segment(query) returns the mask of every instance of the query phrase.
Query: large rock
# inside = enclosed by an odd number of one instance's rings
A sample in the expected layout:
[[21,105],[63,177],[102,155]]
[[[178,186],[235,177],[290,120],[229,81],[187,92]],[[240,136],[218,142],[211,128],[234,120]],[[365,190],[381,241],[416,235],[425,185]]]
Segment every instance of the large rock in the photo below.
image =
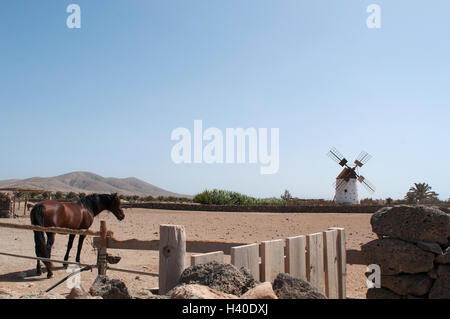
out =
[[402,299],[405,297],[400,296],[389,290],[384,288],[371,288],[367,290],[366,297],[368,299]]
[[213,289],[209,287],[196,284],[190,284],[186,285],[180,285],[172,289],[168,294],[173,299],[238,299],[238,297],[234,295],[224,293]]
[[89,293],[93,296],[99,296],[105,299],[132,299],[125,284],[120,280],[114,279],[110,279],[104,275],[99,275],[94,282],[90,288]]
[[256,286],[256,287],[249,290],[244,294],[241,297],[241,299],[278,299],[278,298],[274,291],[270,282],[265,282],[263,283]]
[[437,272],[438,276],[438,277],[435,281],[430,291],[429,296],[430,299],[450,299],[450,265],[439,265]]
[[385,276],[381,276],[381,286],[388,289],[396,294],[406,296],[410,295],[417,296],[423,296],[427,294],[432,286],[433,280],[426,275],[419,274],[417,275],[403,275]]
[[280,273],[274,281],[273,285],[273,289],[275,293],[279,299],[326,299],[326,296],[321,293],[307,281],[293,277],[288,274],[284,273]]
[[450,247],[448,248],[447,248],[445,252],[441,255],[440,255],[435,258],[435,262],[439,264],[450,264]]
[[399,205],[401,206],[386,207],[379,210],[373,214],[371,220],[372,230],[378,235],[391,237],[413,242],[424,241],[435,242],[442,244],[446,244],[450,235],[450,216],[442,211],[436,208],[421,206],[415,206]]
[[234,295],[240,296],[250,289],[256,286],[256,282],[251,274],[244,268],[239,269],[230,264],[220,264],[216,262],[209,262],[211,263],[202,264],[189,267],[184,270],[180,277],[179,284],[197,284],[207,286],[215,290]]
[[367,264],[377,264],[380,266],[382,275],[394,275],[402,273],[414,274],[419,273],[425,273],[433,268],[433,261],[435,257],[433,253],[425,251],[419,248],[414,244],[396,239],[377,239],[365,244],[361,248]]

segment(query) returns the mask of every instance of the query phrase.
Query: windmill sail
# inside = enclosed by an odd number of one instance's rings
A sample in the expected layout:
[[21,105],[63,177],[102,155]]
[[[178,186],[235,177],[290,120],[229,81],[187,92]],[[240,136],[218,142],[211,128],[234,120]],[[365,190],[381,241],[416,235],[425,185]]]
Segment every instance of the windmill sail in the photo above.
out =
[[345,159],[337,149],[333,147],[327,154],[330,158],[339,164],[339,165],[344,166],[346,165],[348,161]]
[[361,176],[358,177],[358,180],[370,193],[374,193],[376,189],[374,185],[369,181],[361,175]]
[[354,162],[356,166],[361,167],[367,163],[372,157],[371,155],[364,151],[362,151]]

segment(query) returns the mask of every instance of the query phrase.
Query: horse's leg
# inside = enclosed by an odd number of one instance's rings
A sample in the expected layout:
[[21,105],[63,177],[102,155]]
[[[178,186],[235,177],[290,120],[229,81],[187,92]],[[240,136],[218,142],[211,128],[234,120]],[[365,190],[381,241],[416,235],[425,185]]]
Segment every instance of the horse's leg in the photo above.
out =
[[80,263],[80,256],[83,244],[83,242],[86,236],[84,235],[80,235],[79,238],[78,246],[77,249],[76,262]]
[[42,273],[40,262],[41,261],[37,260],[36,270],[36,274],[40,276]]
[[[74,242],[75,235],[71,234],[70,233],[68,242],[67,246],[67,250],[66,253],[64,257],[64,261],[67,261],[69,258],[69,254],[71,249],[73,245],[73,240]],[[67,268],[68,264],[63,264],[63,267],[66,268]]]
[[[43,255],[41,251],[40,247],[37,243],[35,246],[35,252],[37,257],[43,257]],[[36,269],[36,274],[40,276],[42,273],[41,267],[40,260],[37,260]]]
[[[46,246],[49,260],[51,257],[51,253],[52,247],[54,243],[55,237],[55,233],[47,233],[47,244]],[[47,278],[51,278],[53,275],[52,268],[52,263],[48,262],[50,263],[46,264],[47,270]]]

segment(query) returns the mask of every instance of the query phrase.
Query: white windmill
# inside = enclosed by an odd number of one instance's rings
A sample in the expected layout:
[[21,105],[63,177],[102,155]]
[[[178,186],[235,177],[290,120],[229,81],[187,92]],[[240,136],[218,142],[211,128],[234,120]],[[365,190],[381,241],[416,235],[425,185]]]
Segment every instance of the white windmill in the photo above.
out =
[[375,187],[365,178],[359,174],[359,168],[360,168],[369,161],[372,156],[363,150],[354,162],[355,166],[351,167],[347,165],[348,161],[344,158],[336,148],[333,148],[326,154],[332,159],[337,162],[340,166],[344,167],[340,174],[336,177],[336,181],[333,185],[335,186],[335,194],[334,201],[338,204],[359,204],[360,202],[358,195],[357,180],[371,193],[375,192]]

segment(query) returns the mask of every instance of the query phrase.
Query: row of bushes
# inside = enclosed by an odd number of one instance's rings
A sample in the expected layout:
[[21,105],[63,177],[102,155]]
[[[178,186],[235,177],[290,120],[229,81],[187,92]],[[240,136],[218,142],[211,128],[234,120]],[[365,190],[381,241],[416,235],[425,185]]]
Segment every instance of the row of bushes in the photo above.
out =
[[214,189],[215,190],[206,190],[198,194],[194,197],[193,202],[202,204],[215,205],[230,205],[247,206],[270,205],[286,205],[287,201],[283,199],[271,198],[256,198],[249,196],[236,192],[231,191]]

